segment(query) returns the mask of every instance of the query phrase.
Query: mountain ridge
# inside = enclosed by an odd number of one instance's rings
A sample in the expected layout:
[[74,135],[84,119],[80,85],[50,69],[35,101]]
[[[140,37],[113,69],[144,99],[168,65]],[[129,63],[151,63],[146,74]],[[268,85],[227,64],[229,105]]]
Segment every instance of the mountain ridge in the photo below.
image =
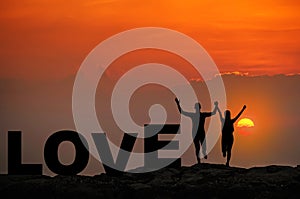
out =
[[22,176],[18,175],[0,175],[0,191],[1,195],[10,197],[15,196],[26,195],[31,197],[56,198],[97,198],[101,197],[110,198],[195,198],[203,197],[216,198],[244,197],[242,198],[300,198],[300,164],[296,167],[276,165],[272,165],[261,167],[244,168],[238,167],[227,167],[223,165],[203,163],[201,164],[188,167],[174,168],[164,168],[160,170],[146,173],[124,173],[118,176],[111,176],[104,173],[98,175],[90,176],[77,175],[75,176],[67,176],[57,175],[52,177],[43,175],[42,176],[26,175]]

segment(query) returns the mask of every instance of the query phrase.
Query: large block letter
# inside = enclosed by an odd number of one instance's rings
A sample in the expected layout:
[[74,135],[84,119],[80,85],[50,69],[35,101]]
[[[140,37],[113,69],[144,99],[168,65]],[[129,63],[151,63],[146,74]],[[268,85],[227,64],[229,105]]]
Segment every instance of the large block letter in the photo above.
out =
[[[81,172],[86,166],[88,162],[89,158],[88,144],[86,140],[83,136],[78,133],[74,131],[64,130],[55,133],[50,136],[46,142],[44,149],[44,155],[45,161],[49,169],[53,172],[57,174],[64,175],[75,175]],[[75,159],[73,163],[69,165],[65,165],[61,164],[58,158],[58,149],[59,145],[64,141],[69,141],[73,143],[75,147]]]
[[93,133],[92,135],[97,148],[98,153],[101,160],[103,164],[106,174],[113,175],[118,175],[122,174],[125,170],[129,159],[130,153],[131,153],[135,143],[137,134],[129,134],[125,133],[121,144],[119,152],[115,163],[113,159],[113,158],[108,141],[105,133]]
[[181,165],[181,158],[158,158],[158,150],[162,149],[163,148],[169,150],[178,150],[179,148],[179,142],[177,141],[165,141],[158,140],[158,135],[161,134],[175,134],[180,133],[179,130],[180,125],[174,124],[167,124],[163,125],[157,124],[151,124],[147,125],[144,125],[145,138],[144,145],[144,150],[145,154],[144,159],[145,163],[145,168],[152,170],[155,170],[164,167],[180,167]]
[[22,132],[20,131],[8,131],[8,174],[21,175],[42,175],[42,164],[22,164],[22,142],[21,138]]

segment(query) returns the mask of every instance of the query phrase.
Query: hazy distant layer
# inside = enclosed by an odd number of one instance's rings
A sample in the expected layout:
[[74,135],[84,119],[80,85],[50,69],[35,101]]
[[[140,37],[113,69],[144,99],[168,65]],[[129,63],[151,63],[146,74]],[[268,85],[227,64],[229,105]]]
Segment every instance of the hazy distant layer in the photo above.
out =
[[[244,104],[247,104],[247,109],[242,117],[250,117],[254,122],[255,126],[248,136],[239,133],[236,127],[232,158],[232,165],[247,167],[258,165],[280,164],[287,165],[295,165],[300,164],[299,132],[300,114],[299,99],[300,75],[288,76],[284,75],[270,76],[258,76],[254,77],[233,75],[223,75],[227,97],[228,107],[235,116]],[[26,81],[7,79],[0,80],[0,150],[0,173],[7,173],[7,130],[23,130],[23,163],[44,163],[43,150],[46,139],[57,130],[68,129],[75,130],[72,114],[72,90],[74,77],[58,81]],[[134,121],[140,125],[149,122],[147,110],[152,103],[160,103],[165,106],[168,114],[167,122],[178,122],[180,118],[174,100],[175,96],[164,88],[153,86],[147,86],[138,90],[132,98],[133,103],[129,104]],[[118,135],[118,130],[112,121],[111,114],[106,113],[109,102],[105,100],[108,91],[97,90],[96,103],[97,113],[105,127]],[[203,106],[203,111],[211,111],[209,98],[203,82],[191,81],[191,85],[194,87]],[[61,162],[71,163],[74,156],[74,149],[71,144],[64,143],[60,148]],[[205,162],[224,163],[225,161],[221,155],[220,143],[218,142]],[[91,157],[90,162],[83,174],[94,174],[103,171],[101,165]],[[193,146],[183,156],[183,165],[190,165],[195,163]],[[193,104],[183,104],[183,108],[189,111],[193,111]],[[54,174],[47,168],[44,164],[44,174]],[[119,136],[110,135],[115,142],[119,142]],[[143,147],[139,142],[137,149]],[[224,110],[225,106],[220,108]],[[104,114],[108,116],[103,118]]]

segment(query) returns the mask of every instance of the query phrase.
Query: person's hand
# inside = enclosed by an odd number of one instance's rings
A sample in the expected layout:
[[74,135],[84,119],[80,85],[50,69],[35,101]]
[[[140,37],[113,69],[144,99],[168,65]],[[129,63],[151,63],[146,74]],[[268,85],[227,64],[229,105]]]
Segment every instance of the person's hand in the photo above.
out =
[[214,104],[216,106],[218,106],[218,101],[215,101]]
[[245,106],[244,104],[243,109],[246,109],[246,105]]
[[178,98],[175,98],[176,103],[179,104],[179,102]]

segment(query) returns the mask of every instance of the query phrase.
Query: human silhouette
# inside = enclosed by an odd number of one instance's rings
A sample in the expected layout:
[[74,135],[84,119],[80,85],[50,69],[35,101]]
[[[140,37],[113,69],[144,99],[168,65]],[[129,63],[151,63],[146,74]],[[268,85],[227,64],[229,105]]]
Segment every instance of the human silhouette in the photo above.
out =
[[220,119],[222,123],[222,136],[221,141],[223,157],[226,157],[227,154],[227,159],[226,166],[229,166],[229,164],[231,156],[231,152],[233,144],[234,139],[233,135],[234,129],[234,124],[244,111],[246,109],[246,105],[244,105],[241,111],[232,119],[231,118],[231,112],[228,110],[225,111],[225,118],[223,117],[221,112],[219,108],[217,106],[217,110],[220,116]]
[[187,112],[183,110],[181,108],[179,100],[177,98],[175,99],[179,112],[184,115],[191,118],[192,122],[192,129],[193,141],[195,148],[196,156],[198,164],[200,163],[199,153],[200,151],[200,144],[201,142],[202,150],[202,155],[203,153],[205,159],[207,159],[206,147],[205,134],[205,127],[204,129],[205,124],[205,120],[206,118],[216,114],[218,102],[215,102],[215,107],[213,111],[214,112],[200,112],[201,108],[201,104],[199,103],[195,103],[195,112]]

